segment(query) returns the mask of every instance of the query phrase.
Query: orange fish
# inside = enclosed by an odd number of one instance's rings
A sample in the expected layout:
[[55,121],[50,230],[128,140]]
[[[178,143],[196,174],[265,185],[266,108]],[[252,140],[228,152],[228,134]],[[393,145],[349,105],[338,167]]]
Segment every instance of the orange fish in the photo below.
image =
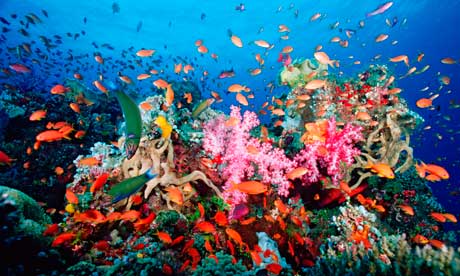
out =
[[249,104],[247,99],[243,94],[239,93],[238,94],[237,92],[236,97],[237,102],[245,106],[248,106]]
[[297,178],[301,177],[307,173],[308,171],[308,169],[303,167],[298,167],[289,172],[285,175],[287,179],[293,180]]
[[243,85],[237,84],[233,84],[229,86],[228,89],[229,92],[238,93],[243,91],[248,92],[250,92],[250,89]]
[[74,138],[79,139],[80,139],[87,133],[83,130],[81,130],[77,131],[74,135]]
[[74,112],[79,113],[80,113],[80,108],[78,104],[77,103],[73,103],[73,102],[69,104],[69,106]]
[[385,40],[389,37],[387,34],[380,34],[380,35],[376,37],[375,42],[381,42]]
[[134,223],[134,228],[137,230],[135,231],[142,232],[147,231],[150,225],[154,220],[156,218],[156,214],[152,212],[146,218],[140,219]]
[[70,204],[78,204],[79,200],[75,193],[70,190],[71,189],[66,189],[66,191],[65,196],[67,200]]
[[208,53],[208,48],[206,46],[202,45],[200,45],[197,49],[198,52],[202,54],[204,54]]
[[415,214],[415,213],[412,207],[408,205],[398,205],[399,208],[407,215],[414,216]]
[[65,134],[57,130],[47,130],[40,133],[36,136],[36,140],[42,142],[50,142],[62,140],[64,138],[69,140],[72,139]]
[[424,245],[428,243],[429,243],[428,237],[427,239],[425,236],[418,234],[412,238],[412,241],[418,244]]
[[377,173],[378,176],[383,177],[390,179],[396,178],[395,177],[395,176],[392,169],[388,164],[382,163],[378,163],[374,164],[370,163],[366,166],[366,168],[370,168],[373,172]]
[[448,57],[446,58],[441,59],[441,63],[446,64],[450,64],[448,65],[454,64],[457,62],[452,58]]
[[164,89],[168,88],[169,84],[169,83],[162,79],[159,79],[155,81],[154,80],[153,85],[159,89]]
[[165,94],[166,104],[167,106],[171,106],[174,100],[174,92],[172,88],[172,86],[170,83],[167,87]]
[[451,222],[456,223],[457,223],[457,219],[456,218],[453,214],[447,213],[443,213],[442,215],[448,220]]
[[155,50],[151,50],[143,49],[136,52],[137,57],[138,56],[141,57],[151,57],[155,52]]
[[195,226],[195,228],[204,233],[214,233],[216,230],[214,226],[214,225],[207,221],[200,221],[202,222],[198,222]]
[[42,235],[45,236],[53,236],[59,232],[59,227],[57,223],[49,225],[48,225],[46,229],[45,230]]
[[62,167],[58,166],[56,166],[54,172],[55,170],[55,174],[58,175],[58,176],[63,174],[64,173],[64,169]]
[[95,180],[90,188],[90,192],[93,193],[103,187],[104,186],[108,179],[109,174],[107,173],[103,173]]
[[440,166],[433,164],[424,164],[422,161],[422,166],[424,170],[439,177],[444,180],[449,179],[449,174],[447,171],[447,170]]
[[62,95],[71,90],[69,89],[71,88],[67,88],[60,84],[59,84],[55,85],[55,86],[51,88],[50,92],[52,93],[50,94],[57,94]]
[[99,64],[103,64],[104,63],[104,59],[99,55],[95,55],[94,57],[97,63],[98,62]]
[[305,86],[306,89],[313,90],[317,89],[322,88],[326,85],[326,81],[324,80],[315,79],[307,83]]
[[431,212],[430,216],[435,220],[442,223],[446,222],[446,217],[441,213],[435,212]]
[[96,80],[93,83],[93,84],[97,89],[106,94],[108,93],[108,90],[100,81]]
[[439,95],[440,94],[436,94],[429,98],[422,98],[416,101],[416,106],[420,108],[427,108],[431,106],[432,106],[432,101],[438,97]]
[[255,195],[267,192],[268,186],[258,181],[245,181],[238,184],[233,183],[233,186],[229,189],[232,190],[239,190],[239,191],[247,194],[254,195]]
[[95,224],[104,223],[106,220],[106,218],[100,211],[92,209],[88,209],[88,210],[82,213],[76,212],[73,218],[75,222],[91,223]]
[[221,211],[217,211],[215,215],[213,219],[214,219],[217,224],[218,225],[222,227],[228,225],[228,220],[226,215],[225,212]]
[[157,234],[158,237],[163,243],[168,244],[172,243],[172,239],[170,235],[166,232],[161,232],[160,230]]
[[434,239],[430,239],[432,240],[429,240],[430,245],[438,249],[440,249],[440,250],[445,248],[446,247],[444,243],[442,241]]
[[230,228],[226,228],[225,232],[226,232],[230,239],[232,240],[241,247],[243,244],[242,238],[240,234],[235,230]]
[[88,157],[79,160],[78,163],[79,166],[95,166],[100,164],[102,162],[94,157]]
[[51,245],[52,247],[56,247],[61,245],[66,242],[73,240],[76,236],[76,234],[68,232],[67,233],[63,233],[57,236],[53,241]]
[[168,192],[168,198],[173,202],[179,205],[183,205],[184,201],[183,195],[180,189],[176,187],[171,186],[164,189]]
[[324,52],[315,52],[314,55],[315,59],[319,61],[318,62],[325,65],[330,65],[328,66],[334,67],[335,60],[330,60],[329,56]]
[[152,76],[149,74],[143,73],[141,74],[140,74],[136,77],[138,81],[139,80],[144,80],[149,78]]
[[407,56],[405,55],[398,55],[400,56],[396,56],[389,59],[392,62],[399,62],[403,61],[408,67],[409,65],[409,60]]
[[35,111],[30,115],[29,120],[32,121],[39,121],[44,118],[45,118],[45,117],[47,113],[47,111],[45,110],[39,110]]
[[141,212],[140,212],[136,210],[128,210],[130,211],[126,211],[120,215],[119,219],[122,220],[129,221],[133,221],[137,220],[141,216]]
[[243,45],[242,41],[239,37],[235,35],[231,35],[230,40],[231,38],[231,41],[235,46],[240,48],[244,46]]

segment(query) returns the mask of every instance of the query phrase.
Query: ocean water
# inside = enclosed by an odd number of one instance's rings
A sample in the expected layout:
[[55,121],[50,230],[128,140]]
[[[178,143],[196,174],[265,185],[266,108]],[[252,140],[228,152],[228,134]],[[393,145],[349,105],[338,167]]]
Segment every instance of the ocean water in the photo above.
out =
[[[126,87],[136,104],[144,101],[148,96],[162,94],[151,83],[159,77],[170,82],[184,80],[195,83],[201,92],[202,99],[212,98],[211,91],[217,91],[224,101],[212,103],[212,108],[229,114],[231,105],[240,105],[242,109],[258,112],[264,103],[291,91],[290,87],[279,82],[279,75],[284,66],[279,60],[283,47],[292,45],[293,51],[289,53],[292,60],[312,59],[315,52],[322,51],[339,63],[333,68],[329,67],[329,74],[344,80],[354,78],[372,65],[385,65],[395,77],[396,87],[403,89],[399,96],[406,100],[409,109],[419,114],[425,121],[410,134],[415,161],[442,166],[449,172],[449,179],[426,183],[446,212],[459,217],[460,191],[459,155],[460,87],[460,1],[392,1],[391,7],[379,14],[368,16],[386,1],[246,1],[123,1],[56,1],[2,0],[0,4],[0,25],[3,29],[0,35],[0,78],[2,101],[9,101],[9,93],[28,95],[20,105],[26,112],[19,117],[7,118],[1,112],[0,133],[1,150],[7,153],[26,137],[23,147],[32,147],[38,127],[27,121],[28,116],[36,109],[46,109],[48,116],[43,122],[62,120],[57,114],[73,113],[70,109],[54,110],[48,108],[56,108],[56,95],[51,95],[50,89],[57,84],[64,84],[66,79],[75,79],[74,73],[82,74],[80,83],[89,88],[98,105],[105,106],[103,95],[92,83],[98,79],[109,88],[111,82],[122,85],[118,77],[122,75],[129,76],[134,82]],[[50,158],[36,157],[37,162],[46,162],[36,165],[23,152],[21,156],[10,155],[14,163],[0,167],[3,185],[16,188],[57,210],[64,210],[68,199],[64,200],[65,186],[73,180],[54,177],[54,168],[59,165],[65,168],[73,162],[58,164]],[[112,111],[112,123],[117,126],[105,132],[99,126],[98,135],[81,141],[81,147],[65,148],[65,152],[59,152],[59,146],[51,143],[44,146],[55,154],[72,156],[87,155],[93,143],[115,141],[121,135],[118,125],[123,119],[120,109]],[[250,98],[247,106],[241,105],[227,89],[232,83],[248,86],[255,98]],[[174,66],[179,63],[192,65],[193,69],[189,74],[174,74]],[[428,109],[416,106],[417,99],[430,97],[439,94]],[[156,51],[150,58],[139,58],[134,54],[141,49],[152,49]],[[158,69],[159,73],[144,81],[135,80],[137,75]],[[456,223],[445,223],[442,230],[456,234],[459,229]],[[268,115],[259,114],[259,119],[268,126],[277,121]],[[409,61],[407,66],[402,62],[391,62],[390,58],[405,54]],[[25,65],[31,71],[22,73],[10,67],[14,64]],[[209,53],[200,53],[196,44],[199,39],[207,48]],[[230,39],[233,34],[242,40],[242,47],[235,46]],[[41,187],[36,182],[50,178],[67,183],[48,182]],[[234,71],[234,77],[224,78],[218,77],[223,71]],[[254,44],[256,40],[268,41],[268,49]],[[187,91],[175,92],[176,105]],[[336,37],[349,44],[345,47],[330,40]],[[283,24],[290,28],[288,33],[280,33],[278,27]],[[252,76],[249,71],[260,67],[262,73]],[[380,43],[375,41],[382,33],[389,37]],[[66,220],[56,214],[53,218],[54,223]],[[95,55],[104,58],[103,65],[95,61]],[[41,102],[34,103],[33,93],[41,97]],[[264,60],[263,65],[255,59],[258,53]],[[53,194],[36,198],[40,191]],[[414,67],[416,72],[405,76],[409,69]],[[441,77],[449,77],[449,83],[442,83]],[[96,117],[86,130],[89,134]],[[31,167],[22,172],[28,161]],[[457,238],[449,244],[459,245]],[[74,138],[70,144],[79,145]],[[452,62],[441,62],[450,57]],[[72,124],[78,126],[78,118]]]

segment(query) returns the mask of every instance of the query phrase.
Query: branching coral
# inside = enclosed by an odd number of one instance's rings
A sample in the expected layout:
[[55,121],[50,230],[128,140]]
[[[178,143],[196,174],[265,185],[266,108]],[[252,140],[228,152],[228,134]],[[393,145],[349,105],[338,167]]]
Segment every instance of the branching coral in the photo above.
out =
[[[175,170],[174,159],[174,152],[170,139],[163,139],[163,138],[151,140],[146,137],[142,137],[139,147],[135,155],[129,160],[124,160],[122,167],[122,171],[124,178],[128,178],[140,175],[149,170],[159,175],[146,183],[146,188],[144,192],[144,197],[148,198],[154,189],[158,188],[158,192],[166,202],[169,209],[173,209],[170,198],[167,192],[162,191],[172,187],[177,187],[184,197],[185,202],[194,195],[193,191],[185,190],[186,184],[190,182],[201,180],[209,187],[215,191],[218,196],[222,196],[218,188],[207,178],[205,174],[200,171],[195,171],[183,177],[178,177]],[[132,205],[129,202],[128,208]]]
[[[362,168],[371,163],[383,163],[388,165],[393,168],[397,166],[399,162],[403,162],[400,159],[402,153],[405,152],[405,159],[404,163],[395,169],[395,172],[404,172],[409,169],[413,162],[413,149],[409,146],[410,138],[408,131],[400,126],[405,125],[398,119],[403,117],[398,112],[394,111],[386,114],[385,120],[382,120],[374,131],[370,133],[364,146],[361,155],[356,158],[357,162],[352,168]],[[373,175],[371,172],[357,172],[361,175],[358,181],[351,187],[353,188],[358,187],[364,179]]]

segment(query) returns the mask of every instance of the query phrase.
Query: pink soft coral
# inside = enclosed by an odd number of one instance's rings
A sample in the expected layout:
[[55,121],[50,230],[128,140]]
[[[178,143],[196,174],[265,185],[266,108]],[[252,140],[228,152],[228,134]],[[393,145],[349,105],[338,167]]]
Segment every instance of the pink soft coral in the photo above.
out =
[[351,124],[346,124],[342,130],[337,130],[335,118],[330,118],[328,121],[324,141],[317,141],[305,145],[305,148],[300,151],[294,158],[298,165],[307,168],[308,170],[307,174],[302,179],[305,185],[311,183],[318,181],[321,175],[320,172],[321,168],[325,168],[328,176],[330,177],[334,185],[338,185],[343,176],[343,170],[342,166],[350,166],[354,161],[354,157],[360,153],[360,150],[354,147],[355,143],[363,139],[360,126],[355,126]]
[[205,150],[215,156],[221,156],[222,162],[220,169],[222,173],[222,177],[226,180],[224,187],[224,198],[233,205],[246,201],[246,194],[232,188],[233,185],[249,179],[256,180],[260,180],[265,183],[277,186],[278,195],[288,196],[289,183],[284,175],[294,167],[295,162],[286,157],[284,151],[278,148],[273,148],[271,144],[265,142],[263,143],[250,135],[249,131],[260,124],[257,116],[254,112],[246,111],[242,117],[239,107],[232,106],[230,116],[235,123],[225,124],[226,120],[224,116],[220,116],[204,125],[204,133],[203,146]]

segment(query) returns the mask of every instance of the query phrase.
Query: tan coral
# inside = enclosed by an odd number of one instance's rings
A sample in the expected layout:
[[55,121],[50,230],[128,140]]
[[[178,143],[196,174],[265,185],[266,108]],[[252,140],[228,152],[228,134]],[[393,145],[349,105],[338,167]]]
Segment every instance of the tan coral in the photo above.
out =
[[[190,182],[195,182],[199,180],[203,181],[207,186],[214,190],[218,197],[222,197],[220,190],[209,180],[203,172],[199,171],[194,171],[186,176],[180,177],[177,176],[174,163],[174,153],[172,144],[170,139],[163,139],[163,138],[151,140],[146,137],[142,137],[139,147],[135,155],[129,160],[124,160],[122,167],[122,171],[125,178],[133,177],[144,173],[149,169],[158,176],[150,180],[146,183],[146,187],[144,191],[144,197],[148,198],[154,190],[165,200],[169,209],[175,209],[170,200],[167,192],[164,192],[164,189],[173,186],[178,188],[184,196],[184,203],[194,195],[194,192],[184,192],[184,186]],[[131,202],[128,200],[127,209],[131,208]],[[174,207],[180,208],[179,205]]]
[[[384,163],[393,168],[399,163],[402,152],[406,152],[406,158],[403,164],[396,168],[394,172],[404,172],[409,169],[413,162],[413,149],[409,146],[410,142],[410,137],[408,132],[404,127],[400,127],[408,123],[400,121],[401,115],[397,112],[393,111],[391,112],[387,112],[385,120],[382,120],[374,131],[370,133],[364,146],[363,151],[360,156],[356,158],[357,162],[350,168],[349,172],[355,169],[360,169],[371,163]],[[373,172],[362,172],[361,170],[359,180],[350,188],[353,189],[359,186],[365,178],[372,176]],[[351,175],[349,173],[347,181]],[[404,132],[404,140],[402,135]]]

